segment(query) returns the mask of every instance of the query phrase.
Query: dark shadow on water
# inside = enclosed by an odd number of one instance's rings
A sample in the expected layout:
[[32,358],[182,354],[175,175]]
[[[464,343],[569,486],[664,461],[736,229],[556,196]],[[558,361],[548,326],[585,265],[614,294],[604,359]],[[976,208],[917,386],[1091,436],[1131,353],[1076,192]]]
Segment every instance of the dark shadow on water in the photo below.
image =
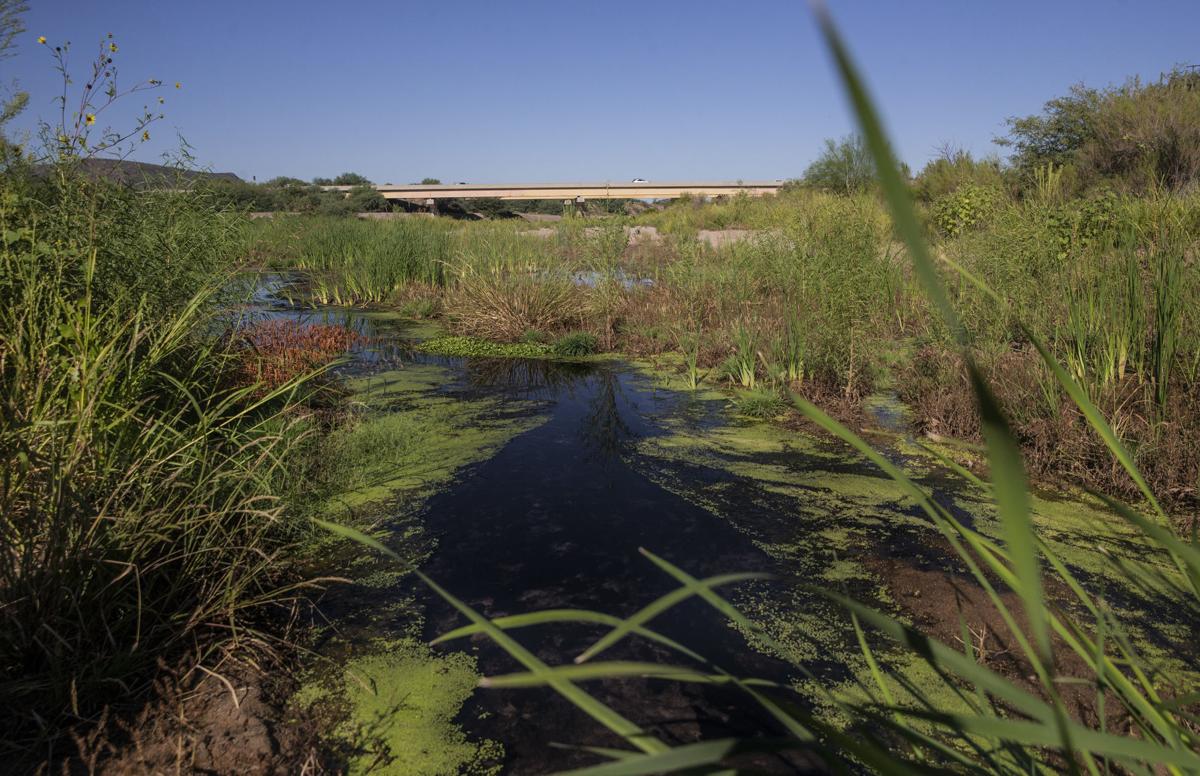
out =
[[[511,440],[490,459],[461,470],[450,487],[432,496],[416,513],[398,514],[393,523],[398,537],[419,521],[433,550],[422,571],[488,618],[550,608],[585,608],[625,617],[677,585],[637,552],[643,546],[698,577],[741,571],[768,571],[778,579],[724,591],[728,597],[755,596],[786,602],[787,610],[842,623],[846,615],[804,588],[826,560],[816,552],[784,565],[758,547],[790,541],[846,518],[835,510],[805,508],[802,497],[774,491],[702,460],[651,460],[637,451],[638,441],[665,433],[664,418],[693,431],[727,422],[720,403],[661,389],[621,365],[485,358],[462,359],[414,354],[405,336],[405,323],[343,310],[302,310],[275,303],[259,314],[351,326],[370,338],[344,370],[364,374],[412,363],[434,363],[447,368],[448,381],[435,389],[441,396],[493,397],[529,413],[529,400],[548,420]],[[458,717],[471,736],[497,739],[506,749],[505,773],[542,773],[593,763],[595,757],[549,746],[550,742],[619,747],[624,744],[550,689],[477,691]],[[743,696],[727,688],[649,680],[585,683],[594,696],[671,743],[775,731],[775,723]],[[430,639],[465,623],[461,616],[410,578],[379,589],[355,586],[331,593],[329,614],[357,638],[400,631],[398,620],[423,611],[424,636]],[[795,667],[748,647],[746,639],[705,603],[692,599],[649,623],[732,673],[786,683],[798,677]],[[947,568],[948,556],[919,528],[920,512],[912,505],[883,503],[874,512],[886,520],[854,552],[906,558],[919,568]],[[514,637],[550,665],[566,664],[603,634],[603,628],[550,625],[512,631]],[[882,477],[882,473],[852,456],[832,461],[790,451],[746,454],[745,460],[795,470]],[[474,653],[484,675],[508,674],[523,669],[487,639],[479,637],[442,646]],[[688,664],[686,659],[642,640],[628,639],[599,658]],[[921,478],[935,498],[967,525],[974,519],[955,499],[963,484],[936,472]],[[845,664],[838,656],[821,654],[805,666],[826,682],[847,679]],[[803,763],[769,758],[751,764],[760,771],[786,773],[803,770]],[[874,582],[848,583],[850,595],[872,601]],[[678,494],[703,489],[713,512]],[[388,606],[412,595],[416,600],[395,610]]]
[[[511,441],[494,457],[469,469],[454,487],[431,498],[424,509],[424,523],[437,536],[438,548],[423,571],[489,618],[550,608],[584,608],[625,616],[677,585],[637,552],[643,546],[701,578],[734,570],[775,570],[772,561],[733,526],[646,478],[628,463],[633,441],[658,432],[638,406],[657,400],[638,377],[611,365],[588,367],[547,362],[472,362],[466,365],[468,385],[494,387],[551,400],[549,421]],[[549,690],[481,691],[460,719],[474,733],[503,741],[512,772],[542,773],[588,761],[571,752],[547,747],[548,742],[618,745],[598,725]],[[625,715],[675,742],[771,730],[774,723],[729,690],[653,681],[591,683],[586,688]],[[793,675],[788,665],[746,648],[745,639],[704,603],[690,600],[651,623],[716,663],[740,674],[787,680]],[[546,626],[515,631],[515,637],[549,664],[567,664],[605,631],[593,628]],[[507,674],[521,668],[484,639],[470,641],[484,674]],[[682,662],[686,659],[631,639],[602,658]],[[445,603],[429,598],[426,635],[432,638],[463,623]]]

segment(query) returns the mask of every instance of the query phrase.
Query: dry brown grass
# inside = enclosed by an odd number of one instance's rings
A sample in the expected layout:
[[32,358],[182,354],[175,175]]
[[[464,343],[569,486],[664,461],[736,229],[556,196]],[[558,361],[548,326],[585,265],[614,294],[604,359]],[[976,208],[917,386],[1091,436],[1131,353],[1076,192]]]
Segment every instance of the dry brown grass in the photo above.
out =
[[[1139,490],[1074,405],[1056,391],[1047,395],[1039,378],[1040,361],[1031,349],[1012,349],[992,358],[987,368],[999,401],[1008,411],[1031,473],[1043,480],[1093,488],[1134,500],[1139,499]],[[1092,398],[1133,455],[1141,472],[1158,497],[1177,511],[1185,528],[1192,524],[1200,499],[1197,488],[1200,477],[1200,398],[1185,390],[1173,390],[1162,418],[1156,414],[1151,387],[1132,374]],[[981,443],[977,411],[960,357],[946,349],[927,347],[918,352],[899,380],[902,398],[912,407],[916,431]]]
[[445,300],[446,315],[452,328],[459,333],[502,341],[515,341],[528,332],[555,333],[574,328],[583,328],[587,317],[586,297],[568,276],[551,273],[535,273],[512,271],[468,272],[447,292]]

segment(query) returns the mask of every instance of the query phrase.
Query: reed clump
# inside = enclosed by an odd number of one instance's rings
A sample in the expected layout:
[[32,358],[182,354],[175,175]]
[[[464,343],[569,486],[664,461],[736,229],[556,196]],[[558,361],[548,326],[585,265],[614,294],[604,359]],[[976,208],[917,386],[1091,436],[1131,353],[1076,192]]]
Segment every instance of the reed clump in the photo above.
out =
[[294,492],[295,458],[308,426],[296,411],[298,377],[267,390],[239,374],[243,358],[221,334],[220,310],[241,243],[240,225],[198,194],[141,193],[79,179],[68,166],[33,180],[11,172],[0,179],[0,449],[5,476],[0,495],[0,713],[4,748],[23,749],[36,740],[52,740],[62,725],[90,718],[116,697],[134,699],[149,686],[160,659],[173,663],[187,654],[192,665],[214,661],[231,649],[270,643],[254,627],[271,607],[290,596],[288,551],[301,531],[290,519],[287,495]]
[[452,328],[459,333],[509,342],[516,342],[528,331],[555,333],[582,326],[585,311],[584,294],[566,273],[511,271],[499,268],[480,270],[464,265],[446,294],[447,318]]

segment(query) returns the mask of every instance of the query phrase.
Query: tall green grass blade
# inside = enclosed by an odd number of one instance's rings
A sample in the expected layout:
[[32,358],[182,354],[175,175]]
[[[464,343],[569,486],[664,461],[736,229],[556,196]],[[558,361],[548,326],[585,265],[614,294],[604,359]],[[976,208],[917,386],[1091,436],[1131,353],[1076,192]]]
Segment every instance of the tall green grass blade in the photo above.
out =
[[862,132],[873,157],[880,186],[891,209],[896,230],[908,249],[917,275],[927,296],[932,302],[956,341],[962,346],[966,346],[966,334],[942,285],[924,239],[924,231],[912,208],[908,184],[901,178],[898,166],[878,115],[853,62],[830,16],[823,6],[816,5],[816,17],[827,47],[833,57]]
[[[1161,766],[1175,766],[1193,770],[1200,770],[1200,755],[1185,749],[1168,748],[1156,743],[1131,737],[1103,733],[1071,722],[1070,737],[1083,753],[1112,758],[1134,766],[1146,763],[1154,763]],[[910,710],[906,713],[940,723],[947,728],[969,732],[1003,740],[1016,742],[1028,747],[1053,747],[1061,743],[1059,732],[1052,727],[1039,722],[988,716],[975,717],[971,716]]]
[[929,637],[914,628],[873,610],[841,594],[817,590],[822,594],[835,601],[889,638],[903,645],[932,666],[941,667],[1009,704],[1018,711],[1042,723],[1054,724],[1054,710],[1042,700],[1013,684],[1006,678],[977,663],[968,656]]
[[[661,754],[626,758],[615,762],[562,772],[557,776],[640,776],[676,772],[714,773],[710,767],[721,765],[724,760],[736,754],[763,752],[776,752],[802,748],[798,743],[782,741],[750,741],[728,738],[683,745]],[[721,770],[715,772],[732,774],[738,772]]]
[[418,570],[417,575],[436,593],[473,623],[482,627],[483,632],[532,673],[542,678],[544,684],[550,687],[594,719],[644,752],[655,754],[669,751],[668,746],[570,682],[555,675],[551,668],[472,608],[446,591]]
[[[493,624],[505,630],[555,623],[583,623],[607,625],[614,628],[622,625],[622,620],[614,616],[588,610],[570,609],[554,609],[492,619]],[[708,662],[705,658],[689,648],[653,630],[639,626],[633,626],[632,633],[659,643],[692,659],[702,663]],[[430,644],[436,644],[477,634],[483,632],[480,626],[472,624],[455,629],[444,634],[433,640]]]
[[[744,633],[752,634],[769,646],[783,653],[783,648],[758,625],[750,620],[713,590],[715,586],[698,579],[644,548],[639,548],[639,552],[676,579],[688,590],[694,590],[698,596],[741,628]],[[773,575],[760,573],[751,577],[758,579],[771,579]]]
[[395,560],[403,562],[400,556],[391,549],[374,538],[352,527],[342,524],[332,522],[313,517],[312,521],[318,526],[327,531],[375,550]]
[[522,673],[482,678],[480,686],[495,688],[531,687],[545,685],[549,676],[570,681],[584,681],[613,678],[634,677],[654,678],[674,681],[716,684],[744,683],[756,686],[777,686],[763,680],[739,680],[729,675],[708,674],[683,667],[657,663],[622,661],[603,661],[550,667],[540,674]]
[[[592,658],[609,648],[634,631],[635,628],[663,613],[682,601],[697,595],[707,598],[711,593],[712,587],[755,579],[768,579],[771,575],[760,573],[737,573],[717,576],[702,580],[687,577],[690,581],[657,599],[623,621],[616,627],[575,658],[575,663],[582,663]],[[655,559],[644,550],[640,550],[646,555]]]
[[1017,443],[986,382],[973,365],[969,366],[973,387],[979,403],[980,418],[992,472],[993,494],[996,501],[1015,574],[1020,584],[1019,590],[1038,652],[1036,663],[1046,667],[1052,664],[1050,637],[1047,625],[1036,538],[1032,522],[1028,482]]

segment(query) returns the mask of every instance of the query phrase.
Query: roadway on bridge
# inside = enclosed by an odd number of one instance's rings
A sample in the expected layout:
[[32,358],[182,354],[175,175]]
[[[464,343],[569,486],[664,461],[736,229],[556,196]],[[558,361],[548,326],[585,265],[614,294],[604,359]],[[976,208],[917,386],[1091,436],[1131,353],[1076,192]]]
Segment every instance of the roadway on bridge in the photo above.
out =
[[[594,199],[671,199],[686,195],[701,197],[729,196],[744,192],[752,196],[777,193],[783,184],[782,180],[770,181],[752,181],[718,182],[709,181],[601,183],[560,183],[486,184],[396,185],[386,184],[373,186],[384,198],[425,202],[429,200],[487,198],[506,200],[551,200],[555,199],[579,201]],[[352,186],[325,186],[329,190],[352,190]]]

